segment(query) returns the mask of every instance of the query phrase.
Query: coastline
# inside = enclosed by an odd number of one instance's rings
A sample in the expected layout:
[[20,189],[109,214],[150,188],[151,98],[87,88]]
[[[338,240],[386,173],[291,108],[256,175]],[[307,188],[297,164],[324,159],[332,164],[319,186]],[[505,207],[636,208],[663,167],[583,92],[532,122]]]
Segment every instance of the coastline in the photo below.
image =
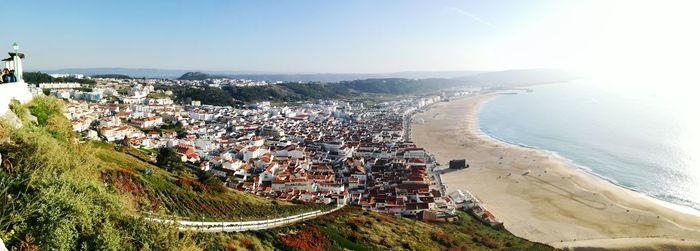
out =
[[433,105],[429,110],[415,115],[414,118],[422,118],[423,123],[412,123],[412,140],[434,154],[439,162],[444,164],[453,159],[467,159],[470,168],[448,172],[442,175],[442,180],[448,187],[448,192],[458,189],[471,191],[487,205],[496,216],[503,220],[507,229],[516,235],[534,241],[545,243],[559,248],[570,247],[604,247],[615,248],[646,247],[659,248],[672,246],[683,248],[700,248],[700,217],[661,204],[659,200],[619,186],[608,180],[586,171],[554,153],[526,146],[517,145],[492,137],[480,129],[477,122],[477,116],[482,104],[498,96],[498,94],[480,94]]
[[[563,162],[567,163],[569,167],[582,171],[601,180],[602,181],[607,182],[613,185],[631,192],[638,193],[642,196],[644,196],[658,204],[667,208],[673,210],[699,217],[700,217],[700,211],[692,207],[673,203],[646,194],[633,188],[624,186],[612,178],[595,173],[591,168],[574,162],[574,161],[563,156],[557,152],[523,144],[508,141],[492,135],[477,126],[476,129],[475,134],[483,138],[487,138],[493,141],[508,145],[530,149],[536,150],[548,154],[554,158],[558,159]],[[479,104],[481,106],[494,98],[492,98]],[[494,99],[500,94],[491,94],[489,95],[495,95]],[[476,125],[478,125],[478,121],[474,121]],[[474,116],[478,116],[478,113]]]

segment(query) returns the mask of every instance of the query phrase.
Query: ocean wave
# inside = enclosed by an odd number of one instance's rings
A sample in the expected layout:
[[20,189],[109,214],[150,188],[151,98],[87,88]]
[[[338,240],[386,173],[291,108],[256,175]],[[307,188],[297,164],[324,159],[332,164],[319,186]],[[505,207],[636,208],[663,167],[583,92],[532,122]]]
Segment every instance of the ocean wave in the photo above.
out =
[[514,145],[526,148],[538,150],[542,150],[544,149],[539,149],[533,146],[528,145],[524,143],[515,142],[511,142],[504,139],[498,137],[484,128],[480,128],[478,129],[482,132],[480,134],[487,137],[499,142],[504,143],[510,145]]
[[661,193],[657,194],[650,194],[649,196],[660,200],[669,202],[674,204],[691,208],[697,211],[698,212],[700,212],[700,204],[690,200],[671,194],[664,193]]

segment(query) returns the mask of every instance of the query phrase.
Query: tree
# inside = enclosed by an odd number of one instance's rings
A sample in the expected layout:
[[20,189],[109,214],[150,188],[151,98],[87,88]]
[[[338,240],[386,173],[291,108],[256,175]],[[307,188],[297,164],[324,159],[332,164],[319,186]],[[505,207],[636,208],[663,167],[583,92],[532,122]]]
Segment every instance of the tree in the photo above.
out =
[[79,79],[74,77],[63,77],[55,78],[48,74],[40,72],[24,72],[23,75],[23,79],[28,83],[33,84],[53,82],[74,82],[84,84],[92,85],[96,84],[96,80],[84,78]]
[[223,187],[223,183],[219,178],[215,176],[211,173],[203,170],[199,170],[197,173],[198,180],[202,183],[207,185],[211,191],[219,193],[224,191]]
[[181,159],[173,149],[166,147],[162,147],[159,151],[156,162],[157,166],[172,172],[178,172],[184,170],[184,165],[181,160]]

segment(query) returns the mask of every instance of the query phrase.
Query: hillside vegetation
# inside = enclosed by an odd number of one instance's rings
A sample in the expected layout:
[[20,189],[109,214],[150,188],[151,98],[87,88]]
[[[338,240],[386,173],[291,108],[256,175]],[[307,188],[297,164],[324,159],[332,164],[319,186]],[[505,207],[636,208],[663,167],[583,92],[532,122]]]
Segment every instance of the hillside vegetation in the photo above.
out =
[[459,222],[447,223],[430,223],[365,211],[356,207],[346,207],[346,208],[310,221],[280,228],[263,231],[234,233],[195,234],[192,238],[203,248],[207,250],[271,250],[275,249],[304,251],[309,250],[443,250],[529,250],[537,251],[554,250],[551,246],[531,242],[515,236],[504,230],[493,229],[473,219],[465,213],[459,212]]
[[221,71],[217,72],[196,72],[180,73],[179,77],[174,77],[183,80],[203,80],[217,78],[246,79],[262,81],[305,82],[335,82],[365,79],[396,78],[416,79],[439,78],[448,78],[463,77],[481,73],[481,71],[410,71],[383,73],[292,73],[250,72]]
[[[569,81],[578,78],[573,73],[561,70],[546,69],[531,69],[481,73],[455,78],[426,78],[418,79],[396,78],[373,78],[358,80],[331,82],[289,82],[259,86],[232,87],[195,89],[187,87],[173,87],[161,86],[162,89],[172,89],[178,101],[187,103],[192,100],[200,100],[203,104],[220,105],[232,105],[250,102],[266,101],[281,102],[291,102],[324,99],[329,99],[353,97],[370,94],[391,95],[417,95],[436,94],[447,89],[469,87],[504,88],[513,88],[529,85]],[[216,78],[232,78],[237,76],[217,75],[212,75],[200,72],[188,72],[181,76],[179,80],[201,80],[205,81]]]
[[198,100],[205,104],[225,106],[259,101],[290,102],[325,99],[356,97],[369,94],[399,95],[418,94],[433,94],[445,89],[464,85],[462,81],[443,79],[406,79],[394,78],[392,79],[372,79],[349,81],[334,83],[286,83],[257,86],[235,87],[227,86],[220,89],[208,87],[201,88],[158,86],[158,89],[165,89],[173,91],[177,101],[187,104],[192,100]]
[[223,75],[215,75],[199,72],[186,72],[177,79],[180,80],[202,80],[218,78],[227,78],[227,76]]
[[[2,159],[0,170],[0,237],[10,249],[27,250],[309,250],[484,250],[492,249],[513,250],[551,250],[548,246],[530,242],[512,235],[504,230],[496,230],[481,224],[464,213],[460,213],[460,221],[455,223],[428,223],[364,211],[355,207],[348,207],[332,214],[302,223],[263,231],[232,233],[200,233],[178,232],[176,226],[146,221],[143,216],[220,220],[258,219],[292,214],[326,208],[318,205],[304,205],[274,201],[235,191],[217,189],[188,170],[169,172],[154,165],[153,156],[136,149],[100,142],[79,142],[66,119],[61,113],[62,102],[52,97],[40,97],[25,105],[13,104],[12,109],[22,119],[23,127],[17,129],[0,120],[0,152]],[[35,125],[27,115],[37,116]]]
[[47,83],[54,82],[62,82],[60,83],[70,82],[93,85],[96,84],[95,80],[83,78],[79,79],[74,77],[63,77],[55,78],[48,74],[40,72],[24,72],[23,77],[24,81],[31,84]]
[[131,76],[122,74],[98,74],[94,75],[91,75],[92,78],[105,78],[122,79],[133,79]]
[[190,104],[192,100],[196,100],[200,101],[204,104],[222,106],[232,106],[237,104],[236,100],[231,96],[231,94],[219,88],[203,87],[205,88],[196,88],[180,86],[156,86],[156,89],[163,90],[171,90],[175,96],[175,101],[184,104]]
[[[24,123],[22,128],[16,129],[3,122],[0,125],[0,152],[3,158],[0,174],[0,236],[8,246],[27,250],[44,249],[70,250],[85,249],[140,249],[144,248],[167,249],[177,249],[187,245],[181,239],[174,227],[146,222],[131,215],[116,193],[112,193],[100,180],[99,165],[92,156],[89,146],[73,143],[75,138],[66,117],[59,113],[61,105],[58,100],[50,98],[39,98],[24,106],[15,105],[11,108],[21,116]],[[24,115],[27,110],[39,118],[39,125],[31,124]]]
[[298,101],[318,99],[326,99],[341,98],[365,93],[374,94],[407,95],[405,94],[425,94],[436,93],[441,90],[464,85],[464,83],[460,81],[445,79],[412,79],[393,78],[389,79],[370,79],[349,81],[345,81],[334,83],[287,83],[271,85],[246,87],[229,87],[223,88],[234,98],[246,102],[266,100],[275,101]]

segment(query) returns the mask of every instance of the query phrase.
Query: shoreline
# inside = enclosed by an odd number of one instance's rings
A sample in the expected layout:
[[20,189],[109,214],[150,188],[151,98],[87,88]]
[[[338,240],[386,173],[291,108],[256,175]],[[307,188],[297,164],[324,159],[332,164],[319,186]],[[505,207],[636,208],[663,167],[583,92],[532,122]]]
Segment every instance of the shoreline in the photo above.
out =
[[523,146],[492,137],[480,129],[477,122],[481,105],[500,94],[478,94],[434,105],[428,110],[413,117],[423,119],[424,123],[413,123],[412,130],[413,141],[435,155],[440,164],[453,159],[466,159],[473,167],[449,172],[441,175],[450,192],[457,189],[468,190],[484,201],[496,216],[504,221],[506,229],[523,238],[548,244],[559,248],[570,247],[608,247],[613,248],[638,247],[642,242],[644,247],[654,247],[658,245],[700,248],[700,217],[665,204],[672,204],[624,187],[588,171],[556,153],[532,147]]
[[[690,206],[678,204],[660,199],[647,194],[630,187],[620,184],[612,178],[595,173],[592,169],[584,165],[579,164],[574,161],[563,156],[557,152],[523,144],[511,142],[492,135],[478,126],[478,119],[474,121],[476,125],[475,130],[476,130],[475,135],[503,144],[535,150],[545,153],[566,163],[572,168],[586,173],[605,182],[607,182],[618,187],[644,196],[658,204],[671,210],[675,210],[681,213],[689,214],[695,216],[700,217],[700,210],[694,208]],[[500,96],[502,94],[484,94],[489,96],[493,95],[494,97],[480,103],[479,106],[482,106],[488,102]],[[475,116],[478,117],[479,110]]]

